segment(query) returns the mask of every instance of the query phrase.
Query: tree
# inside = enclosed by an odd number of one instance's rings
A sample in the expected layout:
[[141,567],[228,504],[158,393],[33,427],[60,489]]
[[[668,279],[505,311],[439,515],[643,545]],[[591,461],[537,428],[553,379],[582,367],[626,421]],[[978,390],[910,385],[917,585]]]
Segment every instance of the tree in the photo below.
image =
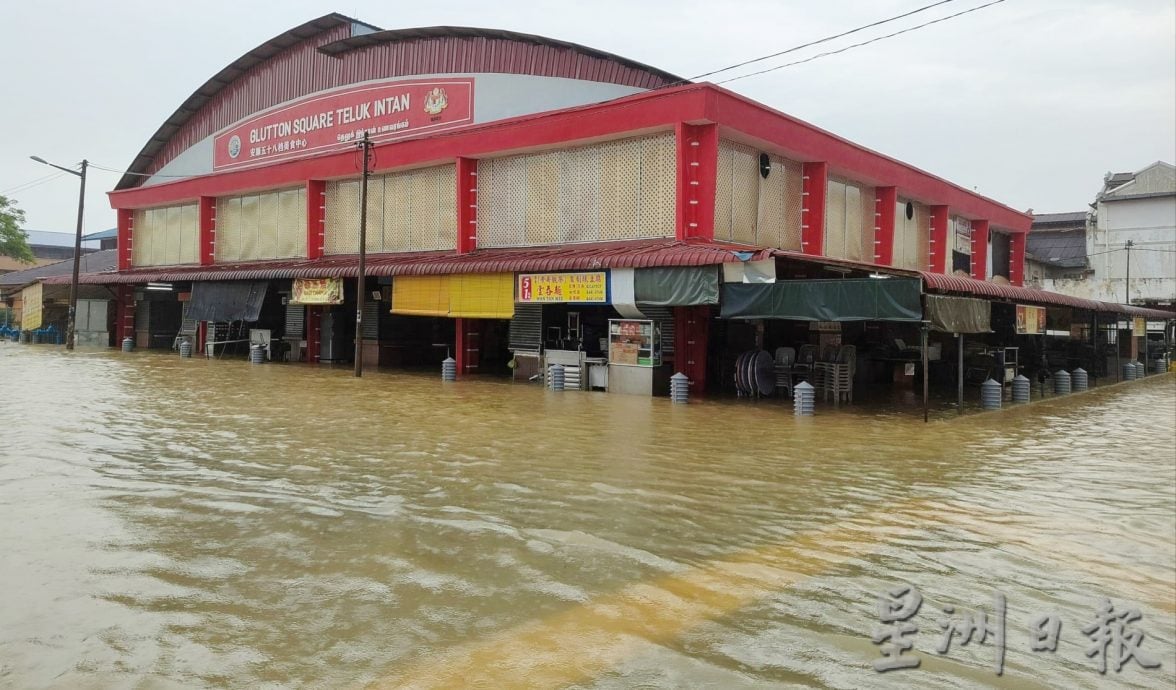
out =
[[25,263],[33,263],[35,259],[27,241],[27,234],[21,227],[25,221],[25,215],[23,211],[15,206],[14,201],[0,194],[0,256],[8,256]]

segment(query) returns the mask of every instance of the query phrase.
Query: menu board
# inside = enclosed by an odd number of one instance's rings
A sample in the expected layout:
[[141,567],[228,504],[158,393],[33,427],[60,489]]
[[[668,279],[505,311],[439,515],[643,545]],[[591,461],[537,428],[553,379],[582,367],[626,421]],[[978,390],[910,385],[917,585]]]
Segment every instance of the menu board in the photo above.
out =
[[1046,310],[1044,307],[1020,305],[1016,305],[1016,334],[1044,334],[1046,330]]
[[661,365],[660,330],[655,322],[648,320],[609,320],[609,364],[652,367]]

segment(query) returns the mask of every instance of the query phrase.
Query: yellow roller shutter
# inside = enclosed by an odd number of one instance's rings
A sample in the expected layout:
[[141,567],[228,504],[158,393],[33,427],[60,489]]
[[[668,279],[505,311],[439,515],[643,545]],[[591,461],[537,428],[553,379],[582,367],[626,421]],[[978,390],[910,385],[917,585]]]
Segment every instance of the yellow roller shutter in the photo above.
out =
[[392,302],[391,313],[404,315],[448,317],[450,309],[450,276],[399,276],[393,279]]
[[455,275],[450,276],[450,316],[456,318],[512,319],[514,314],[514,275],[510,273],[489,274]]

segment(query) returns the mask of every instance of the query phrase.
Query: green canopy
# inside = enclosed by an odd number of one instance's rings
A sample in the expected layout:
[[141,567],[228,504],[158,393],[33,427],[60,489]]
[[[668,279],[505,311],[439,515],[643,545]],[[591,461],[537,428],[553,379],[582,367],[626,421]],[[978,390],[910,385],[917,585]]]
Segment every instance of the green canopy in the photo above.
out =
[[881,279],[787,280],[769,284],[753,284],[731,283],[722,285],[721,317],[731,319],[782,319],[806,321],[894,321],[917,322],[923,319],[921,299],[921,279],[893,278]]
[[697,267],[669,267],[637,268],[634,273],[634,291],[635,301],[639,304],[669,306],[718,305],[719,297],[718,266],[699,266]]
[[927,319],[934,330],[951,333],[986,333],[991,331],[990,322],[991,311],[990,302],[980,299],[927,294],[925,298]]

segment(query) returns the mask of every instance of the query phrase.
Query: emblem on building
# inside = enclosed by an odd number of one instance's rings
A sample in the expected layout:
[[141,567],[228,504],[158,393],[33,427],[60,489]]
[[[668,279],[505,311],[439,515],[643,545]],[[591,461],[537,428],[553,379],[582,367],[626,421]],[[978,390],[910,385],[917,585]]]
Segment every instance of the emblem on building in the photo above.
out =
[[241,141],[238,135],[233,135],[228,142],[228,151],[230,158],[235,159],[239,156],[241,149]]
[[436,87],[429,92],[425,100],[424,111],[430,115],[438,115],[448,106],[446,93],[444,88]]

